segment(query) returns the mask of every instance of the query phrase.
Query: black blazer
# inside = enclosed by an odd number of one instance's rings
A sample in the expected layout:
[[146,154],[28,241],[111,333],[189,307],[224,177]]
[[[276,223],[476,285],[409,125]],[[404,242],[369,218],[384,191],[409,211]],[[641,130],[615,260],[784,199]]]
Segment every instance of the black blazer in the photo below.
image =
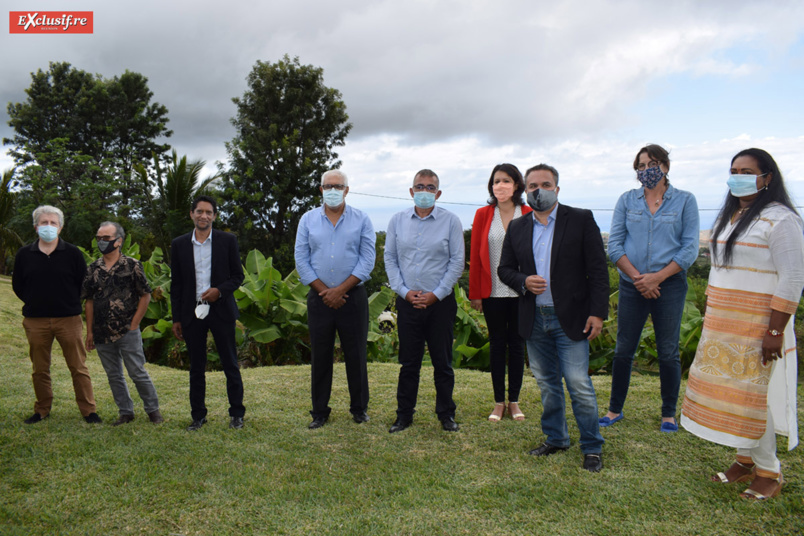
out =
[[[210,316],[221,321],[233,322],[240,316],[233,293],[242,283],[244,278],[236,236],[232,234],[212,229],[211,287],[217,288],[221,293],[221,297],[215,302],[210,304]],[[171,263],[172,279],[171,288],[172,316],[174,322],[180,322],[185,328],[195,316],[196,296],[196,286],[194,256],[192,240],[192,232],[173,239],[171,246]]]
[[[610,287],[605,251],[599,229],[590,210],[580,209],[558,204],[551,254],[550,287],[558,320],[566,335],[571,339],[577,341],[585,339],[589,335],[582,332],[590,315],[607,319]],[[528,276],[536,274],[532,245],[533,235],[533,216],[528,216],[511,220],[505,237],[498,273],[501,280],[519,294],[519,334],[527,340],[532,331],[535,314],[535,295],[525,289],[524,282]]]

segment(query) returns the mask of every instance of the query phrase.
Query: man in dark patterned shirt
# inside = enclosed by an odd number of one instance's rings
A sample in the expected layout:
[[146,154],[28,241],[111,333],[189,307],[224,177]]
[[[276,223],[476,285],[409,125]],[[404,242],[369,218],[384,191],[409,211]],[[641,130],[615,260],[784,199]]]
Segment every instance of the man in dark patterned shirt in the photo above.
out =
[[105,222],[100,226],[96,239],[102,257],[88,266],[81,297],[86,299],[86,315],[87,327],[86,344],[87,350],[96,349],[107,376],[115,402],[119,409],[119,418],[111,425],[115,426],[134,421],[134,407],[123,372],[123,364],[136,387],[151,422],[156,423],[164,422],[159,407],[157,394],[152,381],[144,366],[146,362],[139,325],[149,304],[151,289],[146,279],[140,262],[120,253],[125,233],[121,225],[113,222]]

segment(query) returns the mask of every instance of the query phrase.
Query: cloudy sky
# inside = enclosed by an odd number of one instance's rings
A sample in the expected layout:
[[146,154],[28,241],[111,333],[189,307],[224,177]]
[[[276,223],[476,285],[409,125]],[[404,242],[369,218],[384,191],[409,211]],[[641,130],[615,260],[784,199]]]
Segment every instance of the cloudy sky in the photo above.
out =
[[[349,203],[370,213],[376,228],[384,229],[392,213],[411,205],[408,190],[415,171],[428,166],[440,174],[443,193],[440,201],[470,226],[474,212],[487,198],[486,184],[493,165],[511,161],[523,170],[542,161],[556,166],[561,174],[561,202],[593,209],[600,228],[607,231],[618,195],[637,185],[631,163],[637,151],[646,143],[658,143],[671,150],[671,183],[694,193],[698,199],[703,227],[708,227],[724,197],[730,158],[740,149],[755,146],[768,150],[778,161],[796,203],[804,205],[804,1],[687,1],[621,0],[487,1],[466,0],[235,2],[141,0],[137,2],[18,0],[7,10],[93,10],[94,35],[0,35],[0,102],[24,101],[32,70],[47,69],[50,61],[66,61],[81,69],[112,78],[128,69],[147,76],[156,101],[167,106],[173,135],[169,140],[179,153],[213,162],[227,160],[224,143],[233,137],[234,98],[246,90],[246,77],[257,60],[276,62],[285,54],[324,69],[325,83],[341,91],[354,127],[340,156],[350,181]],[[1,107],[0,136],[11,136],[5,106]],[[0,169],[11,167],[11,159],[1,154]]]

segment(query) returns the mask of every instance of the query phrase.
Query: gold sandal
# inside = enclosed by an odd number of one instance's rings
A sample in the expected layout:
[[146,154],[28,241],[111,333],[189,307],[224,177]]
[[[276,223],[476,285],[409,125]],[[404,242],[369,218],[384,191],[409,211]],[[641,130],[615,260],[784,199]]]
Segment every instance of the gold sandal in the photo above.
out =
[[732,470],[736,465],[748,472],[741,475],[733,480],[729,480],[724,472],[719,472],[711,477],[711,481],[714,482],[723,484],[736,483],[747,481],[753,478],[755,471],[754,465],[752,462],[750,465],[742,463],[738,460],[731,465],[727,471]]
[[751,488],[746,489],[740,496],[742,498],[752,500],[763,501],[775,497],[779,495],[784,484],[784,480],[781,473],[771,473],[767,471],[758,470],[760,471],[755,471],[756,476],[771,479],[777,483],[769,495],[765,495]]
[[[489,415],[488,420],[492,422],[497,422],[501,420],[505,413],[506,407],[504,403],[495,403],[495,408],[491,414]],[[499,414],[498,412],[499,409]]]
[[[525,416],[521,411],[518,406],[518,402],[509,402],[508,411],[511,416],[513,420],[520,421],[525,420]],[[514,405],[516,409],[512,409],[512,405]]]

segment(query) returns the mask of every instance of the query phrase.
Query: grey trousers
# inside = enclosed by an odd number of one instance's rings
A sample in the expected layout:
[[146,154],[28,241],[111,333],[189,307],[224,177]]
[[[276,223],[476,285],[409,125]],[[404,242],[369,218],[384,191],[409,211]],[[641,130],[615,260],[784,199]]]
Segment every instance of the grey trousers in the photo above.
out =
[[150,377],[144,366],[146,362],[142,344],[141,330],[137,329],[129,332],[115,342],[106,344],[96,344],[96,349],[102,364],[106,372],[114,400],[119,409],[120,415],[134,415],[134,407],[124,375],[123,368],[124,365],[143,402],[145,412],[149,414],[159,409],[157,393]]

